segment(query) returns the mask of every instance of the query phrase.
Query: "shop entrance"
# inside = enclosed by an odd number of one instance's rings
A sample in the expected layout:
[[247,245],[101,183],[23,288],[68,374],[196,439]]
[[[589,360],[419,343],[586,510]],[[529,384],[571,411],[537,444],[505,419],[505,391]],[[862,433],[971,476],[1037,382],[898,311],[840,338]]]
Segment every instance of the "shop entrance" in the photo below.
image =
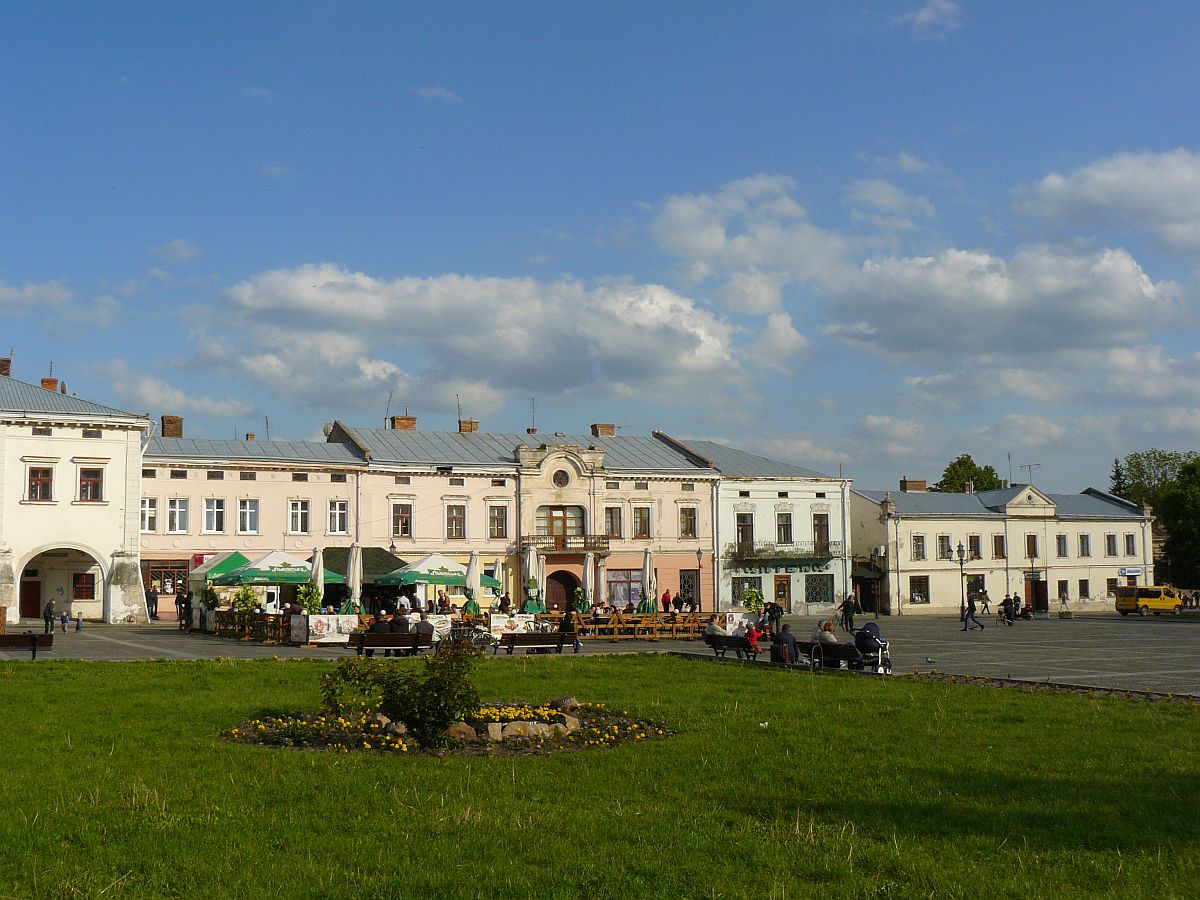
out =
[[21,581],[19,597],[19,613],[22,618],[41,618],[41,581]]
[[792,614],[791,581],[790,575],[776,575],[774,578],[774,596],[775,602],[782,606],[785,614]]
[[579,579],[569,572],[559,570],[547,575],[545,603],[548,610],[561,612],[569,609],[573,601],[575,588],[581,586]]

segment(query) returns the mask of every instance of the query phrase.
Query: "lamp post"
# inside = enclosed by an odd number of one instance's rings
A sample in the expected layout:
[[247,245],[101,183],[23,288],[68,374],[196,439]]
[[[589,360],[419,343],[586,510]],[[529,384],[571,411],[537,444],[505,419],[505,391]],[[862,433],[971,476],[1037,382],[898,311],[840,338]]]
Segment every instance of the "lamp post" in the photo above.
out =
[[697,549],[696,553],[697,565],[697,575],[696,596],[697,610],[701,612],[701,591],[702,565],[703,553],[702,549]]
[[966,614],[965,593],[965,565],[967,561],[967,556],[961,541],[957,545],[956,551],[957,555],[955,560],[960,567],[960,621],[965,621]]

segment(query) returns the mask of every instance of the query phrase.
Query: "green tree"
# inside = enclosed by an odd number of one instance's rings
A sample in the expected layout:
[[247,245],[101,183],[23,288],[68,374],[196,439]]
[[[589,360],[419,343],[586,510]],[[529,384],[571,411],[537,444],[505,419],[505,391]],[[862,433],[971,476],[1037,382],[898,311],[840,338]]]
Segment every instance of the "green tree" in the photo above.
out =
[[1169,578],[1173,583],[1187,587],[1200,586],[1200,460],[1192,459],[1182,465],[1175,479],[1165,486],[1160,493],[1156,510],[1158,518],[1168,532],[1163,552],[1169,561]]
[[1110,477],[1110,493],[1114,496],[1129,500],[1129,483],[1125,469],[1119,459],[1114,459],[1112,470]]
[[991,465],[979,466],[969,454],[963,453],[946,466],[940,481],[931,486],[931,490],[945,492],[963,492],[965,482],[972,482],[975,491],[985,491],[1003,488],[1007,485]]
[[1128,487],[1126,494],[1117,494],[1137,504],[1145,502],[1157,509],[1165,489],[1178,477],[1184,465],[1197,459],[1197,453],[1190,451],[1166,451],[1152,448],[1147,450],[1130,453],[1124,459],[1123,467]]

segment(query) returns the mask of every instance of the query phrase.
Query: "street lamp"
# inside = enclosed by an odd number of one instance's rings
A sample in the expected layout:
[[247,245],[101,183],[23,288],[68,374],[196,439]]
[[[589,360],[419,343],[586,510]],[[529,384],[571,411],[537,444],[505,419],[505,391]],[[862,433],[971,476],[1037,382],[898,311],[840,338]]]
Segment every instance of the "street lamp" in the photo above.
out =
[[967,556],[961,540],[956,547],[957,556],[954,560],[960,565],[960,620],[965,622],[966,616],[965,591],[965,565],[967,561]]
[[701,611],[701,590],[702,568],[702,563],[703,553],[702,549],[697,549],[696,553],[697,565],[697,574],[696,597],[697,610]]

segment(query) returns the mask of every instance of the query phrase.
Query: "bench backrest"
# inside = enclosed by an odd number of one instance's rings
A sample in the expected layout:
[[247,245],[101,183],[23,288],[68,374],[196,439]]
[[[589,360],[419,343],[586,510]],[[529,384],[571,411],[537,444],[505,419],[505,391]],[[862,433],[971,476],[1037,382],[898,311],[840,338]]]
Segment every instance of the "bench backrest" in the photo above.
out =
[[7,648],[28,649],[36,645],[40,649],[48,649],[52,647],[54,635],[42,633],[24,633],[20,634],[8,634],[0,635],[0,648]]
[[560,644],[568,634],[558,632],[540,633],[514,632],[507,632],[501,635],[501,642],[506,645],[518,646],[531,645],[551,645]]

